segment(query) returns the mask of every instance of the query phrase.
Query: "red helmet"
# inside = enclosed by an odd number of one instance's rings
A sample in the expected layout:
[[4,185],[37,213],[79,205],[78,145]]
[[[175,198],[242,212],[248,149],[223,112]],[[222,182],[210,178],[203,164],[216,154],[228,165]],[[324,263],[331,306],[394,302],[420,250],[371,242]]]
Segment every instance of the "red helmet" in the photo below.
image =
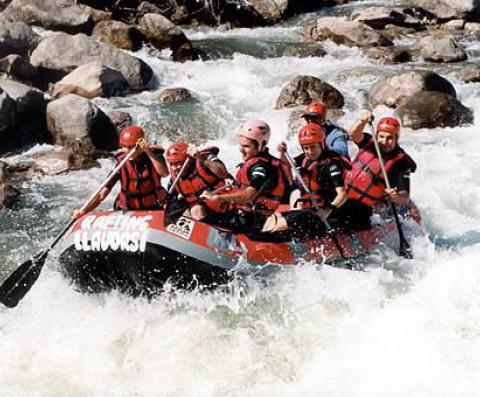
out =
[[323,149],[325,146],[325,142],[326,136],[324,131],[322,127],[317,124],[310,123],[298,130],[298,138],[300,146],[313,144],[319,142]]
[[316,117],[320,116],[325,117],[326,113],[326,107],[324,103],[320,101],[313,101],[307,105],[305,112],[303,113],[301,117]]
[[119,143],[121,147],[129,148],[133,148],[136,144],[139,139],[144,137],[144,132],[142,128],[138,126],[134,125],[129,125],[131,126],[124,127],[121,131],[119,135]]
[[383,117],[378,121],[376,129],[377,136],[379,132],[383,131],[392,133],[396,135],[398,140],[400,133],[400,124],[398,120],[392,117]]
[[165,154],[165,158],[167,159],[170,164],[182,163],[187,159],[188,155],[187,151],[188,149],[188,144],[184,142],[176,142],[178,143],[173,143],[167,150]]
[[249,120],[242,124],[239,135],[255,141],[258,143],[258,150],[261,151],[265,148],[269,140],[270,136],[270,129],[269,125],[265,122],[261,120]]

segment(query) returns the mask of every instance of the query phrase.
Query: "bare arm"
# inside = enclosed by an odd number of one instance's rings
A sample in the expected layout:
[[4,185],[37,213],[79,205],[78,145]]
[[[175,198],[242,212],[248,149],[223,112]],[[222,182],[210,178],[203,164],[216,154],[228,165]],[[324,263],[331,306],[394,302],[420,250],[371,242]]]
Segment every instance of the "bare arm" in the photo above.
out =
[[332,200],[331,205],[337,208],[341,207],[347,200],[347,195],[346,191],[344,187],[336,187],[335,190],[337,194],[333,201]]
[[107,197],[110,192],[110,188],[104,187],[99,193],[98,195],[93,198],[91,202],[87,205],[83,211],[80,211],[80,209],[75,209],[73,212],[72,216],[75,220],[76,219],[93,210]]
[[390,189],[386,189],[385,191],[390,200],[399,205],[406,205],[410,199],[409,194],[406,190],[403,190],[397,191],[397,188],[392,188]]
[[346,131],[350,139],[358,145],[364,138],[364,131],[366,124],[373,120],[373,116],[372,112],[368,111],[364,111],[360,116],[360,118]]
[[154,152],[145,138],[140,138],[137,143],[142,150],[146,153],[152,163],[155,170],[160,177],[164,177],[169,174],[167,166],[165,160],[163,156],[158,157]]
[[206,160],[202,160],[201,158],[202,163],[219,178],[223,179],[227,178],[228,174],[228,172],[224,164],[219,160],[212,160],[214,161]]
[[244,189],[231,193],[221,194],[223,195],[212,195],[207,198],[214,200],[229,202],[241,204],[249,204],[253,203],[254,199],[257,197],[258,193],[256,189],[250,186],[249,186]]

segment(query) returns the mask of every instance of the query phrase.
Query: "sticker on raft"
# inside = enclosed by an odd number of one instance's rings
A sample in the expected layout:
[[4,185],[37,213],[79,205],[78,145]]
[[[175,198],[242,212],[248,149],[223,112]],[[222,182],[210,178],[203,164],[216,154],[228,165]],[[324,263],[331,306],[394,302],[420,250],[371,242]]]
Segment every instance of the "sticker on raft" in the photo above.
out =
[[173,234],[188,240],[192,234],[193,230],[193,225],[194,225],[193,221],[183,217],[180,217],[178,221],[176,223],[168,225],[166,229],[168,231]]
[[74,234],[74,241],[75,249],[79,251],[108,251],[106,250],[133,252],[144,252],[146,247],[149,223],[148,222],[154,218],[150,215],[143,216],[125,215],[117,213],[115,214],[103,215],[99,216],[95,215],[89,215],[82,220],[80,227]]

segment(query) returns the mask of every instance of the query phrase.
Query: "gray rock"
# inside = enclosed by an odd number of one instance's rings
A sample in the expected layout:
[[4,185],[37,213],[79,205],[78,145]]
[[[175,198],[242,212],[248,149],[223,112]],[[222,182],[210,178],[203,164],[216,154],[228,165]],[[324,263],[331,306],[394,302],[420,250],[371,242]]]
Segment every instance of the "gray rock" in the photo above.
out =
[[307,45],[293,45],[289,46],[283,51],[282,55],[284,56],[301,57],[299,58],[312,57],[324,57],[327,53],[321,44],[314,43]]
[[6,163],[0,160],[0,209],[10,207],[14,203],[15,199],[19,196],[19,192],[10,182],[10,173],[8,167]]
[[456,77],[461,81],[465,83],[467,83],[480,82],[480,66],[478,65],[470,65],[460,70],[456,75]]
[[408,98],[423,91],[435,91],[444,93],[456,97],[456,90],[450,82],[434,72],[425,70],[414,70],[381,80],[372,86],[369,92],[368,97],[371,107],[382,105],[394,108],[400,106],[406,102]]
[[306,39],[316,41],[331,40],[338,44],[343,44],[349,46],[356,46],[360,47],[371,46],[385,46],[392,45],[392,42],[384,36],[365,24],[357,21],[349,21],[341,17],[324,17],[317,20],[316,23],[311,24],[307,23],[303,28],[303,34]]
[[170,88],[161,91],[161,92],[154,96],[154,99],[165,103],[170,103],[182,101],[188,99],[192,97],[191,92],[184,88]]
[[99,42],[83,34],[71,35],[63,33],[55,33],[43,39],[31,55],[31,63],[35,66],[49,71],[53,71],[65,74],[86,63],[97,61],[113,69],[119,70],[129,83],[131,89],[135,91],[142,90],[154,74],[150,67],[140,59],[132,56],[122,51],[111,45]]
[[362,49],[362,54],[367,57],[376,61],[380,64],[395,64],[409,62],[413,60],[413,56],[407,47],[370,47],[368,48]]
[[75,93],[86,98],[103,97],[122,96],[129,93],[129,85],[126,79],[118,70],[112,69],[100,63],[95,61],[80,66],[66,76],[52,87],[52,97],[58,98],[69,93]]
[[7,139],[6,132],[14,126],[16,121],[16,115],[17,111],[16,106],[16,102],[9,96],[7,92],[0,88],[0,152],[2,152],[2,148],[4,143]]
[[477,0],[417,0],[415,4],[420,7],[434,14],[438,18],[442,20],[455,19],[465,19],[469,17],[477,17],[480,13],[480,2]]
[[419,48],[421,55],[425,61],[440,62],[444,62],[446,63],[463,61],[467,59],[467,55],[463,48],[450,36],[443,36],[429,35],[418,40],[414,45],[415,48]]
[[89,153],[97,150],[114,150],[118,145],[116,128],[108,117],[97,106],[87,99],[74,94],[70,94],[51,102],[47,106],[47,126],[53,137],[55,144],[66,146],[79,147],[81,151]]
[[90,8],[79,5],[73,0],[13,0],[3,12],[4,19],[11,21],[21,21],[29,25],[37,25],[52,30],[59,30],[72,33],[83,32],[89,32],[93,25]]
[[0,80],[0,88],[6,92],[16,103],[16,112],[19,117],[45,117],[46,103],[43,92],[37,89],[18,82],[7,80]]
[[139,19],[139,24],[143,33],[147,39],[155,48],[159,49],[172,48],[172,40],[175,41],[177,46],[181,46],[186,43],[191,43],[189,41],[181,29],[174,24],[167,18],[162,15],[148,13]]
[[480,23],[471,22],[467,22],[464,27],[465,33],[468,35],[480,35]]
[[295,3],[291,0],[249,0],[248,3],[252,10],[263,19],[264,23],[269,24],[274,24],[280,21],[285,15],[291,3]]
[[32,65],[23,57],[16,54],[12,54],[0,59],[0,71],[4,72],[19,80],[24,81],[28,81],[32,80],[35,76],[37,72],[36,68]]
[[395,9],[388,7],[384,7],[376,6],[374,7],[368,7],[359,9],[353,12],[350,17],[352,20],[364,23],[374,29],[383,29],[389,24],[398,25],[402,26],[408,16]]
[[344,100],[343,96],[336,88],[316,77],[312,76],[297,76],[282,89],[278,98],[277,97],[275,108],[278,109],[285,107],[292,107],[300,105],[305,105],[314,100],[319,100],[325,103],[328,108],[342,108],[344,105]]
[[136,51],[140,49],[145,38],[141,32],[136,28],[123,22],[110,20],[105,20],[96,24],[92,32],[92,37],[96,38],[96,39],[105,43],[111,44],[119,48],[132,51]]
[[431,91],[423,91],[409,98],[407,102],[395,110],[395,116],[399,117],[403,126],[414,129],[426,128],[453,127],[468,123],[473,123],[473,112],[462,104],[455,98],[449,95],[443,93]]
[[107,114],[110,119],[117,129],[119,131],[123,128],[127,126],[132,124],[133,120],[132,116],[129,113],[121,111],[112,111]]
[[22,22],[14,22],[0,21],[0,58],[10,54],[18,54],[24,56],[28,55],[31,50],[38,44],[39,37],[29,26]]

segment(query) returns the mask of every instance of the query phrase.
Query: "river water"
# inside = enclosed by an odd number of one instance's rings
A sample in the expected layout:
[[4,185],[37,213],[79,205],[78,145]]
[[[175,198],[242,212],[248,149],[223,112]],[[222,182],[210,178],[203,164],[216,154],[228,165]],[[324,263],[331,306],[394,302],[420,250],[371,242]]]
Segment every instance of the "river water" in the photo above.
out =
[[[454,83],[461,101],[475,111],[475,125],[455,128],[404,131],[401,143],[418,163],[418,170],[412,177],[412,195],[423,215],[427,237],[417,237],[412,243],[415,259],[408,261],[385,249],[371,258],[371,266],[364,272],[353,272],[309,263],[274,276],[267,285],[251,281],[247,292],[237,289],[231,294],[172,291],[151,302],[118,294],[86,295],[76,292],[57,271],[55,258],[49,260],[38,282],[17,308],[0,310],[0,395],[79,396],[143,396],[374,395],[476,395],[480,387],[480,189],[480,97],[477,84],[459,84],[454,75],[460,65],[418,65],[413,66],[433,68]],[[289,111],[272,109],[282,86],[297,75],[315,75],[331,83],[346,96],[345,116],[338,123],[348,126],[364,106],[364,93],[378,77],[395,74],[402,66],[379,66],[360,56],[359,50],[327,43],[327,57],[303,59],[277,56],[288,43],[301,40],[294,30],[309,14],[272,28],[232,30],[212,29],[186,31],[195,44],[217,55],[214,60],[177,64],[167,61],[167,54],[151,54],[145,49],[136,54],[152,65],[156,76],[155,88],[182,86],[192,91],[194,100],[179,104],[157,104],[151,91],[125,98],[97,101],[105,109],[127,110],[149,131],[149,138],[165,145],[177,136],[188,136],[191,142],[220,145],[222,157],[232,169],[240,159],[234,142],[240,120],[254,117],[268,120],[273,130],[271,148],[286,138],[293,153],[300,151],[294,139],[286,136]],[[37,177],[21,184],[22,199],[14,208],[0,213],[0,280],[31,254],[38,252],[64,226],[72,209],[80,206],[113,167],[111,160],[103,160],[99,168],[56,176]],[[471,60],[478,60],[479,43],[464,40]],[[337,8],[335,12],[344,12],[353,7],[386,3],[369,1]],[[379,109],[376,115],[389,114],[387,109]]]

